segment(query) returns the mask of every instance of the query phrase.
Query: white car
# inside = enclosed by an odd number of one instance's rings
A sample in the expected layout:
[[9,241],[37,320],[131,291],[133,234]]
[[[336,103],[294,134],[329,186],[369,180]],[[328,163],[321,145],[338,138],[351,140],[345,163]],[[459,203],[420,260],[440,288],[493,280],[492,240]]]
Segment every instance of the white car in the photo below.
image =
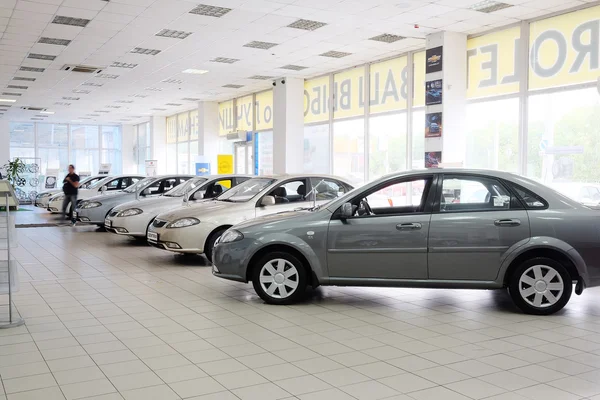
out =
[[[86,189],[82,189],[78,191],[78,203],[84,200],[100,194],[106,191],[108,192],[122,190],[144,178],[142,175],[120,175],[118,176],[106,177],[102,180],[98,181]],[[47,210],[53,213],[62,213],[62,205],[64,198],[63,192],[50,197]]]
[[147,234],[147,229],[157,215],[161,213],[181,206],[186,202],[192,204],[216,197],[231,188],[249,179],[249,176],[235,175],[196,177],[174,188],[161,196],[153,198],[140,198],[114,207],[105,221],[105,227],[107,231],[121,235],[145,238]]
[[[46,190],[39,193],[36,197],[34,204],[37,207],[47,209],[50,199],[55,195],[62,193],[62,188],[55,188],[57,189]],[[80,181],[80,189],[87,189],[95,183],[107,177],[106,175],[96,175],[87,177]]]
[[549,184],[550,187],[578,202],[589,207],[596,207],[600,205],[600,185],[591,183],[573,182],[567,183],[555,183]]
[[342,178],[320,175],[288,175],[282,176],[257,177],[246,181],[226,192],[214,200],[194,205],[183,206],[175,210],[158,215],[148,228],[147,239],[149,244],[167,250],[180,253],[199,254],[204,253],[210,261],[215,243],[226,230],[236,224],[258,217],[296,209],[310,208],[321,205],[350,191],[353,187]]

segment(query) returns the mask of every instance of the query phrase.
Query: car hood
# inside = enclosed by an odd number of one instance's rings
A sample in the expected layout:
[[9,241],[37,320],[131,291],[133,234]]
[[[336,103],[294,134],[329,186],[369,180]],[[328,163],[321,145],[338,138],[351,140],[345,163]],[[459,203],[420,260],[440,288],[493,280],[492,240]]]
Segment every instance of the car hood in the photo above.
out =
[[195,217],[210,214],[210,215],[226,213],[235,208],[236,208],[245,203],[236,203],[212,200],[204,202],[181,206],[171,211],[158,215],[157,218],[162,220],[171,221],[171,222],[177,219],[187,217]]
[[131,193],[128,193],[120,191],[115,191],[117,192],[113,192],[96,195],[85,199],[88,201],[100,201],[98,202],[113,200],[111,199],[116,199],[127,196],[132,195]]
[[183,199],[180,197],[158,196],[157,197],[147,198],[139,198],[119,205],[114,208],[115,211],[119,211],[135,207],[145,210],[150,208],[159,207],[165,204],[178,204],[183,203]]
[[286,211],[274,214],[264,216],[249,220],[236,225],[233,227],[236,229],[242,230],[260,225],[266,224],[279,226],[281,224],[291,219],[300,218],[312,215],[313,213],[307,210],[298,210],[294,211]]

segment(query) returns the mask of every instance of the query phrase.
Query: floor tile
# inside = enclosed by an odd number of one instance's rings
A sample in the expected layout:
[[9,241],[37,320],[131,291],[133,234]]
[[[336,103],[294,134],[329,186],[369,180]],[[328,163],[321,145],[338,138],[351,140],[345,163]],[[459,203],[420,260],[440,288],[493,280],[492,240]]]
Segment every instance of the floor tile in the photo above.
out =
[[314,376],[327,383],[335,387],[345,386],[353,384],[370,380],[370,378],[352,369],[348,368],[343,368],[314,374]]
[[214,375],[235,372],[239,371],[248,370],[248,367],[237,360],[232,358],[221,360],[195,364],[199,367],[206,373],[210,375]]
[[142,388],[152,386],[156,386],[162,384],[163,382],[155,373],[151,371],[146,371],[148,372],[143,372],[126,375],[116,376],[109,379],[119,392],[123,392],[129,390]]
[[395,390],[391,388],[376,381],[368,381],[340,387],[340,389],[356,398],[360,400],[375,400],[389,398],[399,393]]
[[500,394],[506,391],[506,390],[476,378],[473,378],[444,385],[449,389],[462,394],[470,398],[476,399],[480,399]]
[[72,400],[95,396],[115,392],[117,391],[108,379],[104,378],[104,379],[77,383],[64,385],[61,385],[61,389],[68,400]]
[[207,394],[219,392],[226,390],[221,384],[211,377],[204,377],[185,381],[182,381],[170,384],[170,386],[180,397],[185,398]]
[[281,364],[265,367],[256,368],[255,371],[270,381],[275,381],[307,375],[308,373],[302,369],[290,363],[286,364]]
[[410,394],[410,397],[416,400],[431,400],[435,399],[444,400],[469,400],[469,398],[461,394],[440,386],[437,387],[418,391],[417,391]]
[[126,400],[176,400],[180,398],[169,386],[165,385],[159,385],[155,386],[138,389],[131,390],[121,393]]
[[101,370],[96,366],[87,367],[70,370],[61,371],[53,372],[55,378],[59,385],[82,382],[101,379],[105,378],[105,376]]
[[558,389],[546,384],[538,384],[540,385],[533,386],[516,391],[517,394],[529,399],[534,400],[546,400],[550,399],[555,400],[577,400],[582,398],[577,395]]
[[46,362],[37,362],[35,363],[23,364],[14,366],[4,367],[0,367],[0,376],[5,380],[9,379],[49,373],[50,371]]
[[417,375],[423,378],[435,383],[439,385],[445,385],[450,383],[459,381],[469,379],[469,376],[458,371],[454,369],[443,366],[436,367],[430,368],[424,370],[413,372]]
[[316,392],[305,394],[297,397],[301,400],[355,400],[356,397],[351,396],[340,389],[332,388],[333,389],[328,389]]
[[276,381],[275,383],[286,391],[295,396],[307,393],[319,391],[330,388],[331,386],[325,382],[313,376],[304,376],[292,378]]
[[379,379],[404,373],[403,370],[385,362],[375,362],[375,363],[360,365],[352,368],[356,371],[372,379]]
[[7,394],[10,394],[29,390],[45,388],[56,386],[58,386],[52,374],[48,373],[43,374],[3,380],[4,388]]
[[172,367],[173,368],[160,369],[153,371],[167,384],[204,377],[205,377],[206,373],[196,366],[194,365],[184,365],[186,366]]
[[62,392],[59,387],[52,387],[50,388],[39,389],[16,393],[12,394],[8,394],[7,400],[66,400]]
[[230,390],[236,389],[248,386],[251,386],[268,382],[269,381],[255,371],[237,371],[239,372],[234,372],[218,375],[213,376],[213,378],[226,388]]
[[242,400],[277,400],[284,399],[290,396],[290,393],[287,392],[280,387],[272,383],[263,384],[236,389],[233,390],[232,393]]
[[377,381],[392,388],[396,390],[401,393],[408,393],[425,389],[437,386],[436,384],[432,382],[413,374],[407,373],[398,375],[381,379]]
[[513,391],[536,385],[538,383],[530,379],[514,373],[510,371],[502,371],[482,376],[478,378],[483,381],[505,389],[511,391]]

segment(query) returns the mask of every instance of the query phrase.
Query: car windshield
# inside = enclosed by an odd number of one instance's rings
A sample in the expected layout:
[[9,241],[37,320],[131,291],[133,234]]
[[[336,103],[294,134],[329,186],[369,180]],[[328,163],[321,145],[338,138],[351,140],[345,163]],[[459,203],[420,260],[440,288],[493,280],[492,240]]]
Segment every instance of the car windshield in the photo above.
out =
[[110,177],[108,177],[103,179],[102,179],[93,184],[88,187],[88,189],[94,189],[98,188],[102,186],[106,183],[112,180]]
[[173,197],[183,197],[187,192],[192,190],[196,188],[206,181],[206,178],[194,178],[196,179],[191,179],[186,182],[175,187],[164,194],[164,196]]
[[254,197],[267,187],[274,183],[277,180],[266,178],[254,178],[248,180],[233,188],[227,191],[218,197],[216,200],[230,202],[244,202],[248,201]]
[[133,193],[139,190],[152,182],[156,180],[156,178],[151,177],[147,177],[130,186],[124,190],[124,192],[131,193]]

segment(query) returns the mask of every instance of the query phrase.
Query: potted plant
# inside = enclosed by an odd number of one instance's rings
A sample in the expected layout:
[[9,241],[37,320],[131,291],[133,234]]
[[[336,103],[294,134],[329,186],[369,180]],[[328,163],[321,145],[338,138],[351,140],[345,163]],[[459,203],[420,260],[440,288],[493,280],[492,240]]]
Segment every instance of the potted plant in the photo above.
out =
[[8,180],[16,191],[17,187],[17,182],[20,178],[20,174],[26,172],[26,164],[18,158],[11,161],[9,160],[3,167],[5,174],[4,178]]

